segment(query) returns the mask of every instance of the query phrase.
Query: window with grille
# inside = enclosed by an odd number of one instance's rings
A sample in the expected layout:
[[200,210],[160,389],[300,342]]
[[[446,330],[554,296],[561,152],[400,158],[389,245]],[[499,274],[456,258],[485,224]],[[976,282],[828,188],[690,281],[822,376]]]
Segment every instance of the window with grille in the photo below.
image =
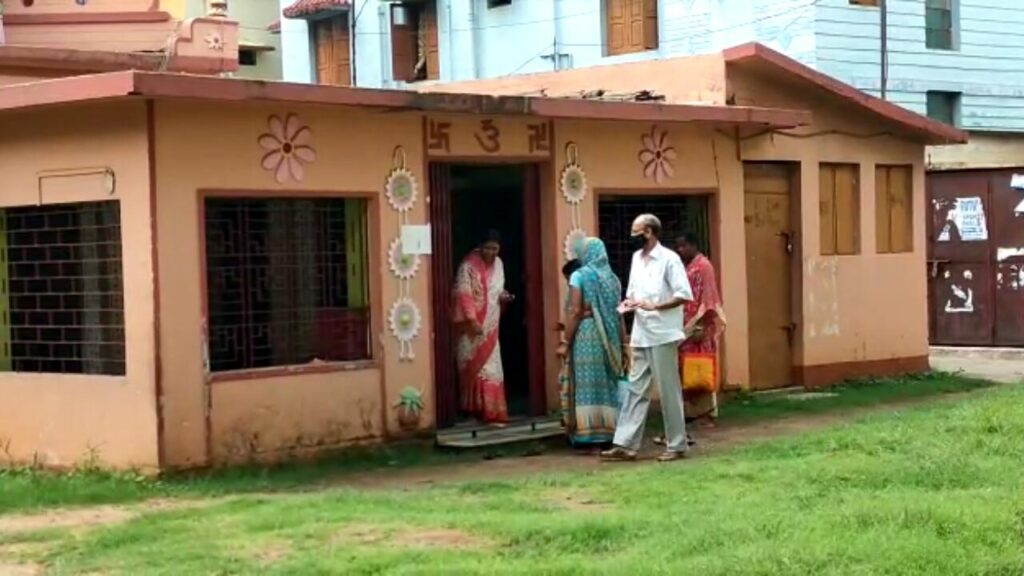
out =
[[877,253],[900,253],[913,251],[912,180],[912,166],[876,166],[876,235]]
[[604,8],[607,52],[608,56],[658,49],[658,21],[657,0],[604,0]]
[[107,201],[20,208],[6,208],[0,214],[0,275],[0,371],[105,375],[124,375],[126,370],[122,262],[119,204],[115,201]]
[[860,249],[859,242],[860,209],[859,204],[859,166],[843,164],[820,164],[819,198],[820,216],[820,250],[822,255],[849,255],[858,254]]
[[206,198],[205,203],[205,224],[209,360],[211,372],[215,372],[370,359],[370,324],[368,283],[367,202],[360,199],[286,198]]
[[931,49],[948,50],[955,50],[954,9],[954,0],[925,0],[926,47]]
[[701,248],[710,258],[710,233],[708,217],[708,197],[701,195],[678,195],[674,196],[600,196],[598,205],[599,235],[606,245],[612,270],[619,276],[624,291],[628,282],[630,266],[635,249],[630,239],[633,220],[641,214],[650,213],[658,217],[662,224],[661,242],[672,249],[676,238],[685,232],[692,232],[701,239]]

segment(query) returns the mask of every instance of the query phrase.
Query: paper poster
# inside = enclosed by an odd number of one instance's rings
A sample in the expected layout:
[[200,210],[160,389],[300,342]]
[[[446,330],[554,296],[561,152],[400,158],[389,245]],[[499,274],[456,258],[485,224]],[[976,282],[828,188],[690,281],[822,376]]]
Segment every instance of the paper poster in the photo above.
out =
[[430,225],[403,225],[401,229],[401,238],[402,250],[405,254],[414,255],[428,255],[432,253],[431,240],[431,229]]
[[980,197],[963,197],[956,200],[953,208],[948,211],[946,218],[946,223],[937,240],[944,243],[950,241],[953,235],[954,227],[960,241],[984,241],[988,239],[986,219],[983,204]]
[[1024,190],[1024,174],[1012,174],[1010,186],[1012,189]]

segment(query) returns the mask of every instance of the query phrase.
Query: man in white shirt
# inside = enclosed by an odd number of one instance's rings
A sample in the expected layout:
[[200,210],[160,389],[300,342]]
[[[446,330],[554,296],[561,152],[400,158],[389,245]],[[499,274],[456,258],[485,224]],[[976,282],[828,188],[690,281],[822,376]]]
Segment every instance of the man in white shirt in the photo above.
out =
[[629,376],[630,386],[620,411],[612,449],[601,453],[603,459],[618,461],[634,460],[640,448],[649,407],[652,377],[658,384],[665,428],[666,451],[657,459],[664,462],[684,458],[687,447],[678,358],[678,345],[684,338],[683,303],[694,298],[682,261],[676,252],[661,245],[658,239],[661,232],[661,222],[652,214],[643,214],[634,220],[630,234],[640,249],[633,256],[625,300],[619,308],[622,313],[633,311],[635,315],[631,333],[632,365]]

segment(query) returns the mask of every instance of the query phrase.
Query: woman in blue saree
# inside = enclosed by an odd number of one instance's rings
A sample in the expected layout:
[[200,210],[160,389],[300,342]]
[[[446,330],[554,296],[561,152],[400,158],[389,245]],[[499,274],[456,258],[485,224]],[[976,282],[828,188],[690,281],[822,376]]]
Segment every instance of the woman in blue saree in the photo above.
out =
[[618,383],[627,367],[629,356],[625,335],[625,326],[617,310],[621,297],[621,283],[610,267],[605,246],[599,238],[585,238],[576,245],[576,253],[583,266],[571,274],[570,281],[570,293],[563,340],[559,346],[558,355],[566,360],[563,396],[566,400],[566,425],[570,440],[575,447],[598,447],[611,443],[614,435],[619,408]]

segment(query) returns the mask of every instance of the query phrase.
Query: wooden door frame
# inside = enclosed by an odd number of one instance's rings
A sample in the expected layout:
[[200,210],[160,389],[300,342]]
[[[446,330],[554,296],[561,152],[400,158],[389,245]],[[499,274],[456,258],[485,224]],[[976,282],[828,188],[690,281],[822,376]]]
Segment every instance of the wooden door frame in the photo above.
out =
[[[465,165],[488,166],[507,166],[509,162],[495,162],[483,159],[468,161],[428,160],[427,170],[432,247],[430,284],[432,305],[433,331],[432,348],[436,411],[436,428],[446,428],[455,424],[458,416],[458,376],[454,368],[454,335],[451,329],[451,283],[457,269],[452,252],[452,215],[450,171],[453,166]],[[528,410],[530,416],[544,416],[547,411],[544,317],[543,250],[541,222],[541,208],[543,161],[532,160],[528,162],[515,162],[522,167],[523,183],[521,193],[523,205],[523,271],[526,289],[525,301],[528,378]]]

